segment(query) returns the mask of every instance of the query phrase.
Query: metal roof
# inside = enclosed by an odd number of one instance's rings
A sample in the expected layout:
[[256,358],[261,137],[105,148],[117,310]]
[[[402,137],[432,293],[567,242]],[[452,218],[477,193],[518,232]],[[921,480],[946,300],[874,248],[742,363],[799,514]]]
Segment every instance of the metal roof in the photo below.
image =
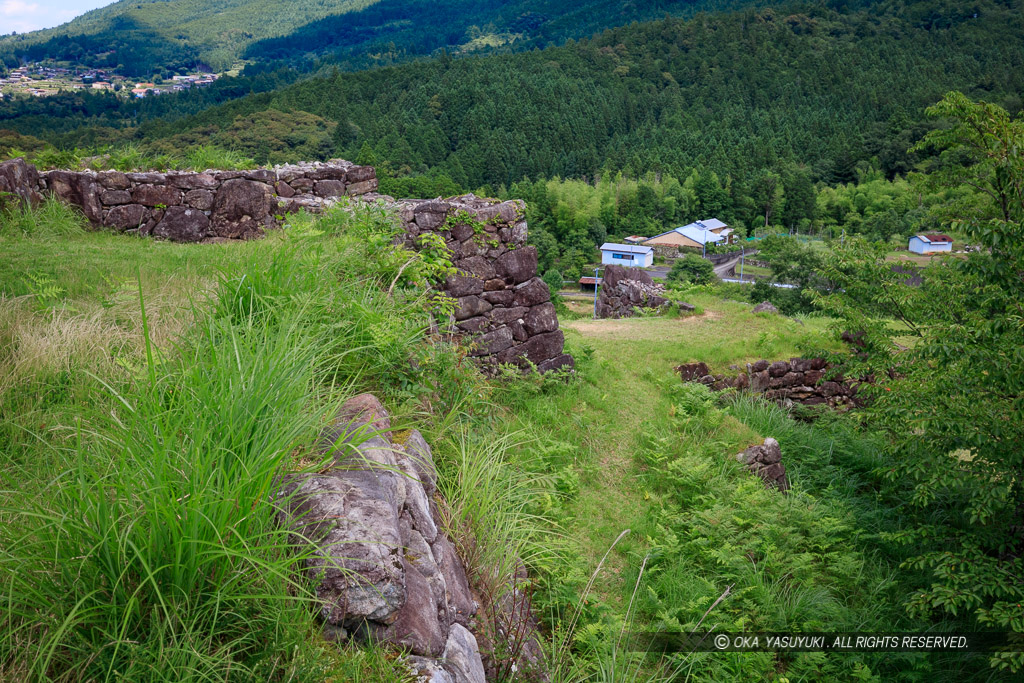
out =
[[635,254],[647,254],[653,252],[653,247],[636,245],[632,245],[613,243],[604,243],[600,248],[601,251],[614,251]]
[[725,240],[724,236],[713,232],[708,228],[703,227],[696,224],[692,224],[675,229],[676,232],[699,244],[713,243]]
[[716,218],[711,218],[705,219],[696,222],[696,224],[707,229],[712,230],[727,227],[727,224],[720,220]]
[[920,234],[913,236],[924,242],[931,244],[950,243],[954,241],[949,236],[941,234]]

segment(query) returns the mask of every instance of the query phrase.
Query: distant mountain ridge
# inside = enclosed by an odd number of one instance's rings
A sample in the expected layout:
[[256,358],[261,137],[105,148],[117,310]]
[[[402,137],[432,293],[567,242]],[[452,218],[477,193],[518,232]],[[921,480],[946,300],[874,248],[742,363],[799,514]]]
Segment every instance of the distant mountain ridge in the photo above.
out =
[[781,4],[776,0],[651,0],[647,1],[569,0],[298,0],[284,3],[267,0],[123,0],[86,13],[63,26],[16,36],[0,37],[0,57],[9,61],[20,59],[76,61],[139,76],[206,65],[215,70],[224,70],[243,57],[249,60],[300,60],[312,55],[336,54],[354,68],[399,62],[445,49],[457,52],[484,52],[500,49],[542,47],[632,22],[757,5]]
[[[362,9],[378,0],[301,0],[289,2],[277,2],[270,0],[120,0],[113,4],[90,11],[58,27],[20,35],[0,38],[0,54],[10,53],[31,59],[72,57],[78,44],[82,54],[104,55],[112,46],[116,54],[140,60],[137,67],[122,61],[105,65],[113,67],[122,62],[130,73],[142,75],[162,65],[172,69],[184,62],[205,63],[218,70],[229,67],[247,46],[254,41],[283,35],[299,27],[327,16]],[[152,59],[151,53],[162,55],[161,59]]]

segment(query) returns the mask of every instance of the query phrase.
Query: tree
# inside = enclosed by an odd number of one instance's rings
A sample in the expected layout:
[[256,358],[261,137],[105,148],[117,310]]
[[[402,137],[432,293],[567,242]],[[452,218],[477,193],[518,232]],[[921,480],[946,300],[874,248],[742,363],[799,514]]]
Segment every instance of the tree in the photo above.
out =
[[556,303],[561,300],[559,293],[563,284],[563,277],[560,271],[552,269],[545,272],[542,278],[549,288],[552,301]]
[[[903,566],[931,573],[928,583],[909,597],[908,609],[917,616],[944,613],[975,620],[980,627],[1024,633],[1024,387],[1024,154],[1024,122],[994,105],[974,101],[953,92],[927,111],[930,115],[947,119],[951,126],[928,134],[916,149],[938,151],[931,163],[931,181],[937,185],[966,183],[988,202],[967,204],[967,214],[951,222],[949,228],[967,233],[984,250],[965,259],[947,259],[924,270],[922,286],[914,287],[884,259],[884,247],[855,241],[826,265],[826,274],[841,286],[817,301],[840,320],[836,330],[859,332],[858,353],[848,360],[847,376],[873,375],[877,383],[865,389],[871,423],[888,434],[893,464],[889,477],[908,488],[908,503],[918,514],[906,531],[892,537],[916,550]],[[992,664],[1015,671],[1024,669],[1024,655],[1018,652],[994,654]]]
[[714,272],[712,264],[708,261],[694,254],[688,254],[680,258],[676,259],[666,277],[670,283],[683,283],[706,284],[714,281]]
[[765,221],[765,228],[769,227],[771,217],[782,208],[785,196],[782,180],[778,174],[770,171],[764,171],[755,181],[753,189],[753,197]]
[[806,168],[794,168],[789,169],[784,175],[783,180],[785,200],[784,205],[780,213],[782,223],[787,227],[791,228],[806,219],[813,221],[816,217],[816,192],[809,173]]

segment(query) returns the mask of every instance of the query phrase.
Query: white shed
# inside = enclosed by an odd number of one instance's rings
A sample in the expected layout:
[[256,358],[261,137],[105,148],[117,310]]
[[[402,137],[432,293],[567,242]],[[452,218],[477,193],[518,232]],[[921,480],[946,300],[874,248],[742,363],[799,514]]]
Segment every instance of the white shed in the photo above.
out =
[[952,238],[943,234],[925,234],[912,236],[909,241],[908,250],[914,253],[923,254],[941,252],[947,252],[951,251],[953,242]]
[[654,247],[629,244],[605,243],[600,247],[603,265],[619,265],[627,267],[649,267],[654,265]]

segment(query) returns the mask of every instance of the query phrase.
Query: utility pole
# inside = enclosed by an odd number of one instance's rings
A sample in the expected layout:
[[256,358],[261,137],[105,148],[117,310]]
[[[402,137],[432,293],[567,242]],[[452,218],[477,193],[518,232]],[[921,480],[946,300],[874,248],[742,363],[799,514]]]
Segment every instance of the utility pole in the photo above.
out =
[[745,250],[745,247],[741,245],[741,252],[740,273],[740,277],[741,283],[743,280],[743,270]]

